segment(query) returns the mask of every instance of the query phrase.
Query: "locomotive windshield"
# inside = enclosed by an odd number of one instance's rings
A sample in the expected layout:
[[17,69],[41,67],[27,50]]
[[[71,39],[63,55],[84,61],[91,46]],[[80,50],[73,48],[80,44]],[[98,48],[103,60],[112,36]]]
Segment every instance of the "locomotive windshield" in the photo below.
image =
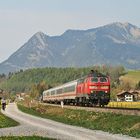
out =
[[101,77],[100,80],[100,82],[107,82],[107,78],[103,77]]
[[108,82],[107,78],[105,77],[99,77],[101,78],[97,77],[93,77],[91,78],[91,82],[92,82],[96,83],[100,81],[101,82]]
[[93,77],[92,79],[91,77],[91,82],[97,83],[98,81],[98,77]]

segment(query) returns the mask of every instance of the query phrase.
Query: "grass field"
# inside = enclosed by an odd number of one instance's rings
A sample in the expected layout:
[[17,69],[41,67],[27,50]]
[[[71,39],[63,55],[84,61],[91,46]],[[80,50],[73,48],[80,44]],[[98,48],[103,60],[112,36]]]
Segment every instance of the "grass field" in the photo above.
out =
[[6,116],[4,116],[0,111],[0,128],[9,127],[15,126],[19,125],[19,123],[13,120]]
[[[6,116],[1,113],[1,110],[0,113],[0,128],[9,127],[15,126],[19,125],[19,123]],[[0,111],[1,109],[1,104],[0,106]]]
[[133,88],[140,80],[140,70],[135,70],[131,71],[127,71],[129,72],[125,75],[120,77],[120,80],[125,81],[123,82],[128,81],[130,82],[131,85],[132,83]]
[[68,124],[87,128],[97,130],[102,130],[108,132],[115,133],[124,134],[140,138],[140,116],[133,116],[125,115],[110,113],[102,113],[90,111],[81,110],[77,110],[67,109],[65,108],[63,109],[59,107],[49,106],[40,105],[29,108],[22,105],[18,105],[18,107],[21,111],[37,116],[50,119]]

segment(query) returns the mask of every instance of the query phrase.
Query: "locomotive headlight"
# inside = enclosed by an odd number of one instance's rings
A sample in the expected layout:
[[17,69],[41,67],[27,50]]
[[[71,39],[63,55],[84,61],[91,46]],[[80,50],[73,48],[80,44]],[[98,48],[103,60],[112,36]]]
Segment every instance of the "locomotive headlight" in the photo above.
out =
[[95,86],[89,86],[90,89],[97,89],[99,87]]
[[99,88],[104,89],[109,89],[109,86],[102,86]]

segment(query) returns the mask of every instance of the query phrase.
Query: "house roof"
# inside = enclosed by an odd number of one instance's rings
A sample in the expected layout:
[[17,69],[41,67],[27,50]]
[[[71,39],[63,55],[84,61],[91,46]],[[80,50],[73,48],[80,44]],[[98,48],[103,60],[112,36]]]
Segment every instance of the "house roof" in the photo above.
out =
[[118,92],[117,96],[122,95],[126,93],[131,94],[129,91],[123,91],[119,93]]
[[125,94],[125,93],[130,94],[136,94],[134,93],[140,94],[140,91],[138,90],[130,90],[128,91],[123,91],[117,94],[117,96],[119,96]]

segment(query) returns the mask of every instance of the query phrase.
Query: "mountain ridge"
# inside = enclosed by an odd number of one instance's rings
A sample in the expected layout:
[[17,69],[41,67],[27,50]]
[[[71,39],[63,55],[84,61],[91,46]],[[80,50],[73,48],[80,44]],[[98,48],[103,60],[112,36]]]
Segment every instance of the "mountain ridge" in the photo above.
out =
[[129,23],[114,22],[110,24],[99,27],[86,30],[74,30],[70,29],[65,31],[62,35],[58,36],[49,36],[40,31],[36,33],[22,46],[15,52],[6,60],[0,64],[0,73],[4,73],[13,72],[22,69],[34,68],[39,67],[80,67],[96,65],[101,65],[105,64],[110,65],[123,65],[127,68],[134,69],[140,69],[140,61],[139,63],[140,58],[139,54],[140,50],[140,29],[136,26]]

